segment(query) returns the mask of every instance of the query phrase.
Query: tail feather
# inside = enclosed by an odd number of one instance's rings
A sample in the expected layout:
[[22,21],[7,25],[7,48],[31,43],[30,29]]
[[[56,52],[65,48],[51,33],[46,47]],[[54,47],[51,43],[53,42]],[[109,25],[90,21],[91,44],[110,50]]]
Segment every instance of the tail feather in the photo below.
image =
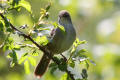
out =
[[45,72],[46,71],[51,59],[46,56],[48,55],[44,54],[43,54],[42,58],[38,64],[35,70],[34,74],[38,77],[40,78]]

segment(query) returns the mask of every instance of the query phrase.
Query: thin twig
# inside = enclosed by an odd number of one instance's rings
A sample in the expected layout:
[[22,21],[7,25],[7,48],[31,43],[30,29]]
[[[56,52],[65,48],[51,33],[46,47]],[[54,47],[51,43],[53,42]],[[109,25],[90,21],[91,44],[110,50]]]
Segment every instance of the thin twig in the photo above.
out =
[[67,58],[61,53],[60,55],[64,58],[65,62],[67,62]]
[[[28,39],[39,48],[39,50],[43,51],[44,53],[45,54],[50,58],[58,65],[60,65],[60,63],[55,60],[52,56],[53,55],[49,55],[53,53],[48,52],[45,48],[41,46],[36,42],[32,39],[30,35],[27,35],[25,34],[14,26],[13,24],[9,22],[10,25],[12,29],[19,32],[21,36],[22,35],[24,38]],[[73,75],[67,68],[66,71],[68,75],[69,75],[72,80],[75,80]],[[3,20],[7,20],[6,19],[2,13],[0,13],[0,17],[1,16]]]

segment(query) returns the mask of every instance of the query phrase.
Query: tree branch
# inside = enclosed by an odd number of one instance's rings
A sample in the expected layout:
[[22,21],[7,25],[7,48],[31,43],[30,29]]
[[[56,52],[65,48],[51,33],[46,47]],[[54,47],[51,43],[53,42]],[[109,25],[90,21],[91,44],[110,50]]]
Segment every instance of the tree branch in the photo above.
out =
[[[50,52],[46,51],[46,49],[38,44],[38,43],[34,41],[30,35],[27,35],[18,29],[11,23],[8,21],[10,26],[11,26],[12,29],[19,32],[22,37],[23,35],[23,37],[28,39],[39,48],[39,50],[43,51],[44,53],[45,54],[50,58],[58,65],[60,65],[60,63],[55,60],[50,54],[52,54]],[[75,80],[73,74],[67,69],[65,70],[68,75],[69,75],[72,80]],[[4,21],[6,21],[6,17],[4,17],[4,16],[1,12],[0,15]]]

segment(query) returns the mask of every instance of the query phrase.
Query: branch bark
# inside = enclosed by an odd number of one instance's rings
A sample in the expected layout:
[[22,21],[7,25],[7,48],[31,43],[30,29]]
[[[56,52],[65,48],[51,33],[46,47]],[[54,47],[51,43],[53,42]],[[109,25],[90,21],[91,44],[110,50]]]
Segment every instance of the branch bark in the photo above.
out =
[[[39,50],[43,51],[44,53],[45,54],[50,58],[58,65],[60,65],[60,63],[55,60],[50,54],[52,54],[50,52],[46,51],[46,49],[38,44],[38,43],[34,41],[30,35],[27,35],[18,29],[11,23],[8,21],[10,26],[11,26],[12,29],[19,32],[21,36],[22,36],[27,39],[28,39],[39,48]],[[76,80],[75,79],[72,73],[67,69],[65,70],[68,75],[69,75],[72,80]],[[0,15],[5,22],[6,18],[1,12]]]

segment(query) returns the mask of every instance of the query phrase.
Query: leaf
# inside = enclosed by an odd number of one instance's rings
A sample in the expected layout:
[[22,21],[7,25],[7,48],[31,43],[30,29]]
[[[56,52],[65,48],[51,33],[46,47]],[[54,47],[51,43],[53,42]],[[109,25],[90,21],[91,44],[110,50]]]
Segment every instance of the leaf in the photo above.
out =
[[59,25],[55,22],[51,24],[56,28],[59,28],[63,33],[64,35],[66,32],[64,26]]
[[78,42],[79,46],[81,44],[86,44],[88,42],[85,40],[81,41]]
[[69,64],[70,66],[70,67],[74,68],[75,67],[75,63],[72,59]]
[[68,76],[66,72],[61,78],[60,80],[67,80],[67,76]]
[[58,66],[56,63],[52,63],[48,66],[52,69],[50,71],[52,75],[56,70],[57,70]]
[[36,66],[36,61],[33,57],[29,56],[31,57],[28,57],[28,59],[30,62],[32,66]]
[[0,20],[0,31],[4,31],[3,32],[5,31],[4,26],[4,24],[2,20]]
[[[87,50],[86,49],[82,49],[77,52],[76,53],[74,56],[75,57],[84,57],[85,55],[81,54],[87,52]],[[86,57],[87,57],[88,56],[86,56]]]
[[24,67],[26,75],[27,74],[31,73],[30,72],[29,62],[27,60],[24,62]]
[[65,31],[65,28],[64,27],[59,25],[60,26],[58,26],[63,33],[63,34],[67,33]]
[[58,66],[59,70],[64,71],[66,71],[67,67],[67,63],[65,61],[61,60],[61,64],[59,65]]
[[25,53],[21,56],[24,57],[28,55],[28,53]]
[[82,49],[78,51],[79,55],[81,53],[84,53],[88,51],[86,49]]
[[10,67],[14,67],[15,65],[15,63],[14,62],[10,62]]
[[38,36],[36,39],[36,42],[40,43],[41,45],[45,45],[49,42],[46,36],[41,36],[43,37]]
[[87,69],[89,68],[89,63],[86,61],[85,61]]
[[52,74],[56,71],[58,67],[56,66],[57,67],[52,67],[50,71],[51,75]]
[[8,19],[5,17],[4,21],[6,29],[7,28],[11,27],[10,26]]
[[9,46],[8,45],[4,45],[3,50],[4,51],[9,50]]
[[46,9],[47,12],[49,10],[51,6],[51,2],[46,6],[45,10]]
[[28,1],[22,0],[14,0],[9,3],[13,6],[10,8],[9,9],[9,10],[16,9],[18,11],[20,11],[22,6],[24,8],[29,12],[32,13],[31,8],[31,6]]
[[28,57],[28,55],[27,57],[28,53],[24,53],[20,59],[19,58],[18,64],[22,64]]
[[48,66],[51,68],[52,67],[56,67],[58,65],[56,63],[52,63]]
[[30,3],[24,0],[22,0],[19,2],[19,6],[21,6],[25,8],[28,12],[32,13],[31,9],[31,5],[29,4]]
[[10,58],[12,58],[12,61],[10,65],[12,68],[15,64],[16,62],[17,64],[17,55],[15,51],[13,49],[12,52],[9,53],[7,57]]
[[59,25],[55,22],[53,22],[52,24],[56,29],[58,26]]
[[20,50],[22,48],[18,45],[15,45],[14,48],[16,50]]
[[17,61],[17,55],[15,51],[13,50],[12,49],[12,54],[13,62],[16,63]]
[[60,63],[61,61],[60,62],[59,58],[55,57],[53,57],[56,62]]

